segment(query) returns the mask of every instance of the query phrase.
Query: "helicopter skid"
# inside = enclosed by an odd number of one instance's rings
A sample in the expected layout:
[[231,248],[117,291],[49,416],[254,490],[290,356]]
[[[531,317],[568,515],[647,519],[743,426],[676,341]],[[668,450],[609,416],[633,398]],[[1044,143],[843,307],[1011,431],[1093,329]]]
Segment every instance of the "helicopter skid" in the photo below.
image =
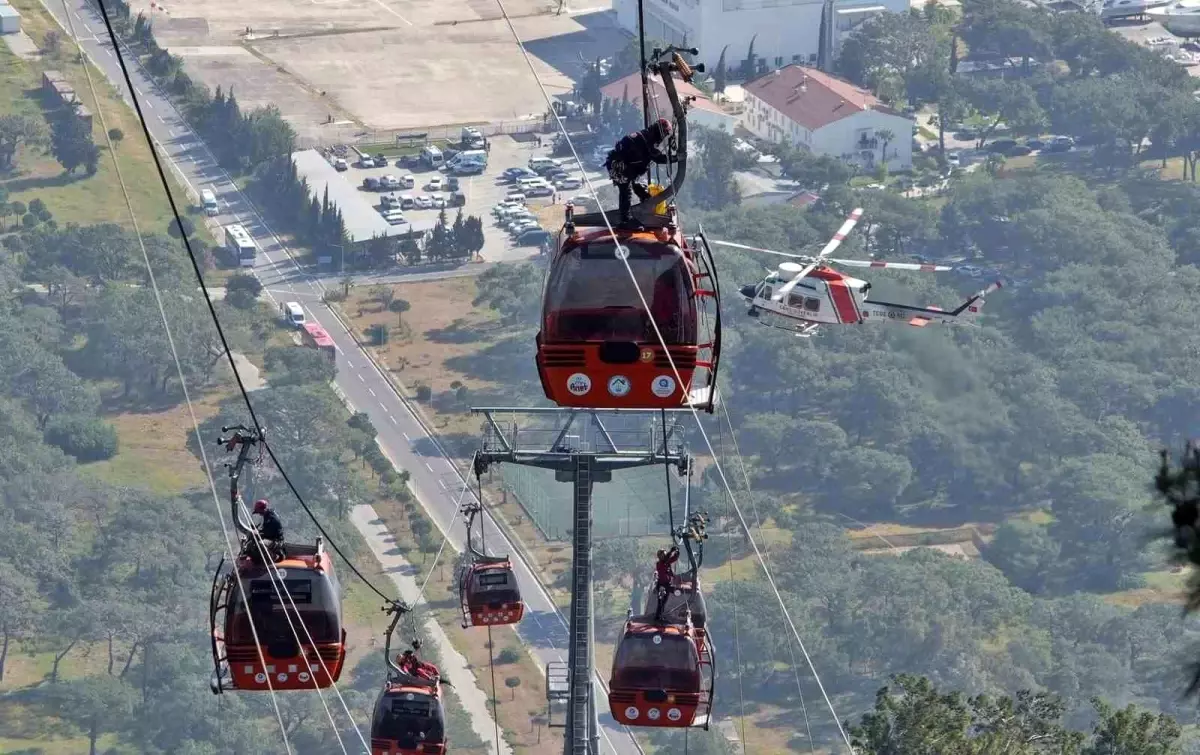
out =
[[819,327],[819,323],[803,321],[785,317],[759,309],[755,309],[750,312],[755,321],[766,327],[791,333],[799,338],[809,338],[816,334]]

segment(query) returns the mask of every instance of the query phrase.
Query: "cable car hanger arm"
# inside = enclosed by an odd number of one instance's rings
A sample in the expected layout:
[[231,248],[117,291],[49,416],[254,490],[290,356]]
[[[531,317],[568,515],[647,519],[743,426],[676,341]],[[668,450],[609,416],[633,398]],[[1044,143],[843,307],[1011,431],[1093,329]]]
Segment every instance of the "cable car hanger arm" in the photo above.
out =
[[[678,196],[686,178],[688,138],[686,111],[677,91],[673,74],[678,71],[684,81],[690,83],[696,71],[703,72],[704,68],[702,64],[692,67],[682,57],[679,53],[699,54],[696,48],[683,48],[672,45],[663,50],[655,49],[651,56],[656,62],[650,65],[651,70],[659,75],[662,80],[676,123],[676,160],[677,170],[670,183],[662,192],[652,197],[650,201],[641,203],[653,208]],[[661,60],[667,56],[671,56],[669,60]],[[643,70],[643,78],[647,74]]]
[[[217,442],[229,452],[238,451],[238,457],[234,463],[225,463],[229,470],[230,486],[230,503],[232,507],[233,521],[240,534],[249,537],[254,533],[240,516],[240,491],[239,487],[241,474],[250,457],[251,449],[257,446],[263,440],[265,429],[262,431],[239,424],[232,426],[222,426],[221,433],[233,432],[230,437],[219,437]],[[259,446],[259,461],[262,457],[262,450]]]

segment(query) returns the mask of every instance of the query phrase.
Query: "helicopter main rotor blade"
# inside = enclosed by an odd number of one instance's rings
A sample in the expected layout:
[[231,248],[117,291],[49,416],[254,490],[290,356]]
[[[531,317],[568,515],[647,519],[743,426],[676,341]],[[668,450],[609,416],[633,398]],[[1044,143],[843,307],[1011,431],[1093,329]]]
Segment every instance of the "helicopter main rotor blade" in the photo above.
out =
[[871,268],[881,268],[928,272],[940,272],[954,270],[950,266],[910,263],[905,263],[881,261],[855,260],[828,258],[828,262],[850,267]]
[[810,255],[800,255],[761,248],[730,242],[715,240],[711,240],[710,244],[729,247],[744,250],[769,254],[796,259],[811,260],[814,258]]
[[822,264],[825,259],[837,249],[861,218],[864,210],[860,207],[853,210],[847,219],[835,235],[815,258],[807,258],[814,260],[783,286],[772,294],[772,301],[782,301],[801,280]]
[[789,281],[772,294],[772,301],[778,302],[783,300],[799,282],[819,266],[820,262],[813,262],[803,269]]

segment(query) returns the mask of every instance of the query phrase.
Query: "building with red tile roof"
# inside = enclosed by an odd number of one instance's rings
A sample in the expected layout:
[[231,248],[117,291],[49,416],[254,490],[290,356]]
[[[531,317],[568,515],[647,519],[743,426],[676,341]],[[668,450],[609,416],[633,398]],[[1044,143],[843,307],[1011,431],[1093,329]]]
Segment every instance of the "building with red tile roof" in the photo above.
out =
[[[688,117],[688,124],[722,130],[732,133],[737,123],[737,116],[727,113],[701,90],[693,85],[676,78],[675,83],[680,98],[695,97],[689,104]],[[640,112],[642,103],[640,74],[635,73],[612,82],[601,89],[602,96],[609,100],[625,100],[635,105]],[[651,104],[651,115],[657,117],[670,117],[671,109],[665,88],[661,80],[656,76],[651,78],[650,92]]]
[[818,154],[834,156],[873,170],[882,160],[892,170],[911,170],[913,120],[886,106],[868,91],[816,69],[798,65],[788,65],[744,84],[745,102],[742,125],[760,138],[776,143],[790,143]]

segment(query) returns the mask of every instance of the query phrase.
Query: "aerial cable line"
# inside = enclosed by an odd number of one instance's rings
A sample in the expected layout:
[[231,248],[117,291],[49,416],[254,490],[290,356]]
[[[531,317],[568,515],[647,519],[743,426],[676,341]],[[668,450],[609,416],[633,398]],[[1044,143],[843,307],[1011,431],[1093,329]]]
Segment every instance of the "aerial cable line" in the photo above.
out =
[[221,343],[222,350],[228,361],[252,422],[268,454],[287,486],[316,527],[335,552],[357,577],[370,589],[386,601],[395,602],[393,598],[379,590],[355,565],[340,548],[312,511],[286,472],[269,443],[250,399],[227,338],[216,311],[190,238],[183,225],[181,213],[171,192],[162,161],[157,151],[129,72],[121,46],[111,22],[104,0],[97,0],[116,58],[129,92],[136,113],[173,215]]
[[[492,713],[494,728],[496,755],[501,755],[501,734],[499,724],[497,691],[495,671],[495,655],[492,626],[487,625],[488,638],[489,664],[492,698]],[[477,489],[477,500],[482,513],[483,502],[482,479],[478,466],[473,463],[472,466],[476,473]],[[480,550],[483,554],[487,555],[486,538],[486,520],[481,518],[480,525]],[[471,533],[468,531],[468,541]],[[466,485],[464,479],[464,490]]]
[[[113,163],[115,172],[143,259],[176,370],[197,441],[225,542],[226,550],[232,560],[236,558],[229,530],[225,522],[222,507],[201,433],[200,426],[190,395],[173,335],[141,231],[122,172],[88,63],[84,59],[83,68]],[[275,691],[268,677],[267,687],[286,753],[291,755],[292,750]],[[71,12],[64,0],[62,4],[70,35],[83,58],[84,52],[71,19]],[[249,625],[260,661],[265,669],[266,664],[255,621],[248,615]],[[117,43],[107,14],[100,0],[101,13],[115,48]],[[238,575],[236,581],[242,600],[247,600],[244,580]],[[149,134],[139,108],[138,115],[149,143]],[[132,90],[127,71],[125,77]],[[171,197],[168,189],[166,193],[169,201]],[[155,151],[150,143],[151,154]]]
[[[747,496],[750,502],[755,521],[755,527],[761,537],[763,532],[762,523],[759,513],[756,500],[754,499],[747,467],[742,456],[731,421],[727,405],[722,405],[724,418],[729,429],[731,442],[742,474]],[[791,642],[787,644],[792,671],[795,677],[802,714],[805,724],[810,754],[816,751],[798,666],[796,662]],[[723,430],[718,420],[718,431]]]
[[[760,563],[772,591],[816,681],[848,752],[853,753],[854,749],[834,708],[780,591],[743,514],[701,421],[698,412],[689,395],[687,405],[695,418],[698,429],[706,445],[723,484],[728,491],[731,503],[741,525]],[[514,26],[502,0],[495,0],[508,27],[517,44],[570,151],[582,171],[584,166],[576,148],[561,118],[553,107],[553,101],[541,80],[525,46]],[[660,344],[663,348],[678,385],[682,387],[688,384],[682,377],[657,322],[650,317],[650,323]],[[619,256],[625,267],[644,310],[650,312],[650,307],[627,258]],[[615,246],[620,246],[620,239],[603,210],[600,214]],[[583,172],[583,178],[594,201],[599,204],[598,194],[590,178]]]
[[[738,683],[739,705],[739,724],[742,754],[746,755],[747,749],[745,719],[745,703],[740,638],[740,616],[733,555],[732,537],[727,533],[726,539],[730,578],[730,586],[733,591],[734,635]],[[718,423],[718,444],[724,453],[724,434],[722,426]],[[722,490],[722,497],[726,498],[726,491]]]
[[443,531],[443,537],[442,542],[429,569],[419,587],[418,595],[411,605],[414,612],[424,596],[426,588],[449,541],[449,535],[451,528],[463,511],[464,501],[469,490],[469,483],[464,476],[463,485],[455,505],[455,512],[454,516],[448,525]]

